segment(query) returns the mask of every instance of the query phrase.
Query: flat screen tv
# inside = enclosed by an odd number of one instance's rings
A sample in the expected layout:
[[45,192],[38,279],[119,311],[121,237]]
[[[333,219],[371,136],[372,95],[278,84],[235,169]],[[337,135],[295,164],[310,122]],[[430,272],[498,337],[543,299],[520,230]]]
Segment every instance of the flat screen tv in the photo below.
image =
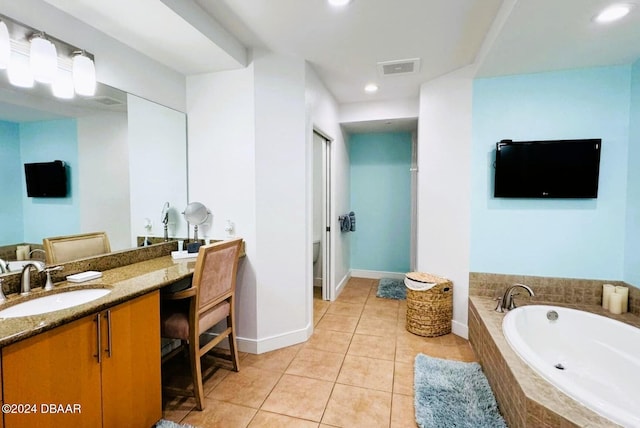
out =
[[508,198],[597,198],[601,144],[601,139],[582,139],[580,140],[520,141],[502,140],[496,144],[494,196]]
[[27,192],[28,197],[67,197],[67,169],[64,161],[56,160],[52,162],[36,163],[28,163],[24,164]]

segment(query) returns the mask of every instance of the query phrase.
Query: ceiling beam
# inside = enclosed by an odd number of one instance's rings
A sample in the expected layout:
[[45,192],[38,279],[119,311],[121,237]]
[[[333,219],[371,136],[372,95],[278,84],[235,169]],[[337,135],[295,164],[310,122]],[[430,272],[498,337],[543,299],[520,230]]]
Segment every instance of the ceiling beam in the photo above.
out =
[[165,5],[191,25],[206,37],[222,49],[244,67],[248,65],[248,57],[247,48],[234,36],[230,33],[217,21],[212,17],[194,1],[190,0],[161,0]]

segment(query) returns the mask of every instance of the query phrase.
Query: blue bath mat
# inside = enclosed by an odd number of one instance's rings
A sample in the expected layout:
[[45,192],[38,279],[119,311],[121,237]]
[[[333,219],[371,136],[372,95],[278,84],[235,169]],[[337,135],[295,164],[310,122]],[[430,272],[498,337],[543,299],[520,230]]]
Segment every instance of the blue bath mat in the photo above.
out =
[[382,298],[394,299],[399,300],[406,300],[406,290],[403,279],[399,279],[383,278],[379,280],[379,283],[376,296]]
[[416,356],[414,369],[415,411],[416,422],[420,428],[448,428],[452,427],[481,428],[507,428],[506,423],[499,412],[495,398],[487,380],[479,364],[474,362],[470,363],[440,359],[419,354]]
[[157,422],[154,428],[197,428],[193,426],[186,424],[179,424],[169,420],[161,419],[161,420]]

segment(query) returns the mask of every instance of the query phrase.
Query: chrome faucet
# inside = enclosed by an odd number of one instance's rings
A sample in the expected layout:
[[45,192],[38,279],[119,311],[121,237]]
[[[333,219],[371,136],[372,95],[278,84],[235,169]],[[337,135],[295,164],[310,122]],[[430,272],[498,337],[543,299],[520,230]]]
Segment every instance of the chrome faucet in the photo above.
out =
[[8,273],[9,271],[8,267],[8,263],[4,260],[0,258],[0,273]]
[[517,307],[513,298],[513,296],[519,294],[513,292],[518,288],[523,288],[528,292],[530,296],[536,296],[532,289],[528,286],[524,284],[517,283],[509,287],[508,287],[502,297],[498,299],[498,303],[494,311],[501,312],[505,312],[505,310],[509,310],[514,309]]
[[44,268],[43,268],[42,264],[34,261],[30,261],[25,264],[22,270],[21,283],[21,295],[26,295],[30,294],[31,290],[30,279],[30,271],[31,267],[35,267],[38,272],[43,272]]
[[31,259],[31,255],[34,253],[38,252],[43,254],[43,256],[46,256],[46,254],[45,250],[41,249],[35,249],[31,251],[30,251],[28,255],[29,259]]

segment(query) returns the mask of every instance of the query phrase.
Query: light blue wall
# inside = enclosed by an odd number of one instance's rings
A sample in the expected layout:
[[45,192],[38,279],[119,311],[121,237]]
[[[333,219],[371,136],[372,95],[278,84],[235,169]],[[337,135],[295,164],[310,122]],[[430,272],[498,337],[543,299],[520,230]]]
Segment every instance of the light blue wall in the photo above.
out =
[[630,133],[628,159],[628,178],[626,232],[625,253],[624,281],[640,287],[640,60],[633,65],[631,73],[631,100],[630,123]]
[[0,243],[21,243],[23,238],[21,176],[22,164],[20,161],[20,148],[19,129],[18,124],[11,122],[0,121],[0,187],[1,191],[0,216]]
[[[627,153],[629,136],[630,82],[630,66],[619,66],[484,79],[474,81],[473,118],[471,227],[470,267],[472,271],[566,277],[619,279],[623,277],[627,182]],[[589,200],[569,200],[511,199],[493,198],[493,166],[495,143],[501,139],[524,140],[565,138],[603,138],[598,198]]]
[[[23,242],[40,243],[43,237],[63,235],[76,233],[80,228],[79,195],[77,194],[78,184],[78,148],[77,127],[75,119],[23,123],[19,125],[22,163],[43,162],[49,162],[55,160],[61,160],[67,163],[70,182],[70,190],[66,198],[41,198],[27,197],[23,168],[21,172],[23,213],[24,225],[31,225],[25,229]],[[101,190],[95,189],[96,193]]]
[[370,133],[352,135],[349,140],[351,209],[356,213],[357,232],[351,234],[351,269],[394,272],[408,272],[410,267],[411,179],[410,175],[412,138],[410,133]]

